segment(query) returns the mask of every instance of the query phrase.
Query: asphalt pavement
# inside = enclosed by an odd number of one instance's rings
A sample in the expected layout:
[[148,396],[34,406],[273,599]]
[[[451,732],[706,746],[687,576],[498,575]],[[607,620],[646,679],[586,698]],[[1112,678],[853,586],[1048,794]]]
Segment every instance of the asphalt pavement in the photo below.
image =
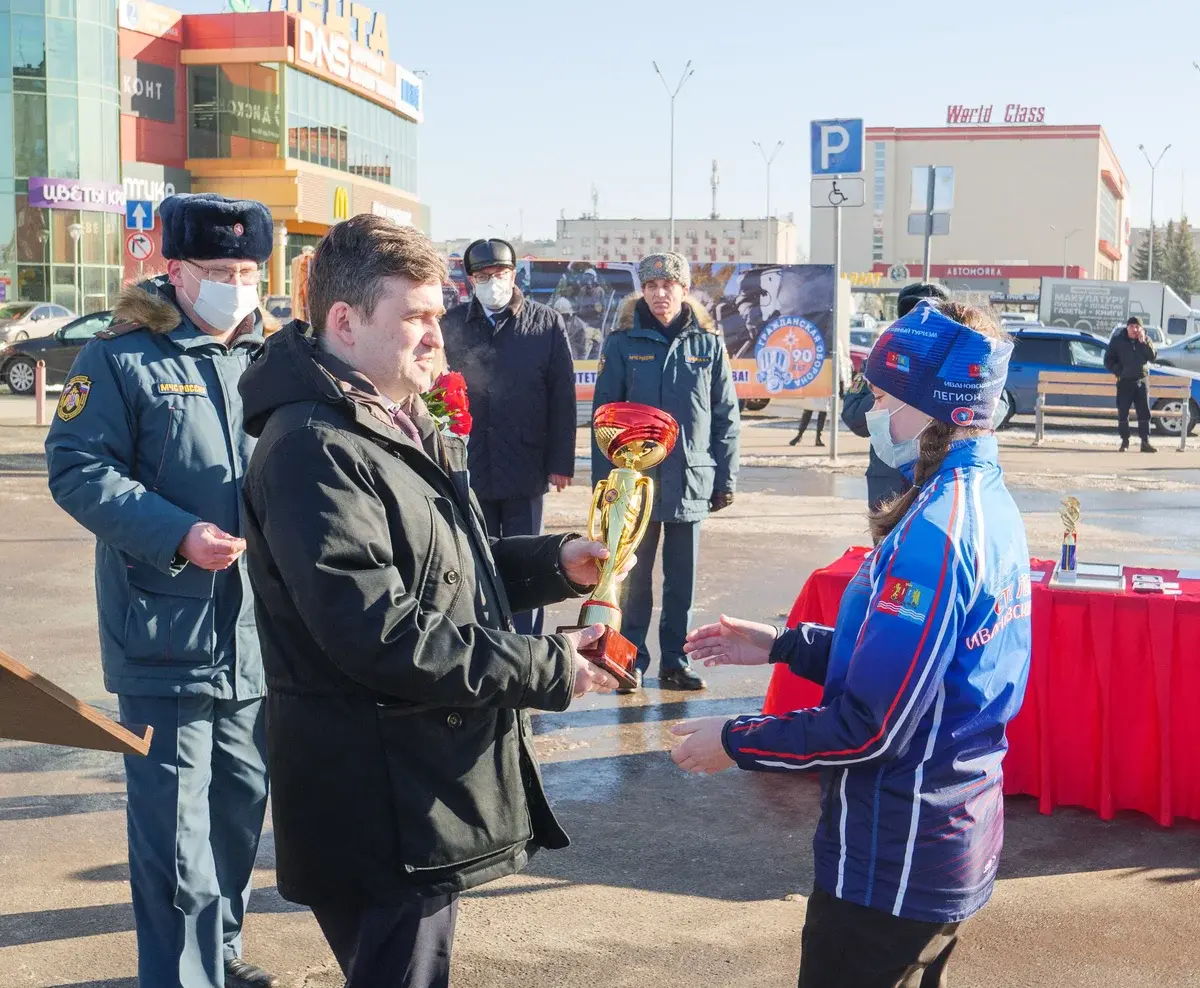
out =
[[[659,691],[653,677],[641,695],[589,697],[563,713],[540,713],[534,718],[550,796],[575,842],[569,850],[538,855],[525,873],[470,893],[462,900],[452,982],[454,988],[591,988],[605,986],[794,986],[806,900],[812,889],[810,840],[819,808],[814,780],[730,771],[708,779],[685,776],[669,762],[669,725],[685,717],[757,710],[768,679],[766,670],[709,671],[710,691],[684,695]],[[1008,799],[1006,844],[994,900],[971,923],[950,971],[955,986],[1200,986],[1200,826],[1184,822],[1169,831],[1134,813],[1109,822],[1069,807],[1042,817],[1031,798]],[[0,988],[135,988],[135,949],[125,850],[123,777],[120,758],[106,754],[0,741]],[[776,416],[746,422],[747,467],[736,504],[705,525],[696,622],[728,613],[772,621],[785,614],[808,573],[864,538],[864,442],[844,435],[841,465],[810,445],[787,447],[790,423]],[[40,430],[20,423],[13,399],[0,398],[0,648],[109,713],[116,704],[102,689],[97,656],[91,536],[63,514],[46,495]],[[1129,457],[1080,441],[1032,451],[1019,438],[1005,441],[1005,467],[1024,507],[1032,551],[1051,555],[1056,544],[1057,502],[1067,492],[1082,496],[1089,554],[1200,566],[1200,453]],[[267,824],[246,927],[246,956],[280,974],[284,988],[338,988],[342,980],[309,912],[282,900],[275,890],[273,839]],[[548,500],[547,520],[558,529],[581,525],[588,495],[583,484]],[[558,607],[548,617],[549,626],[575,621],[574,608]]]

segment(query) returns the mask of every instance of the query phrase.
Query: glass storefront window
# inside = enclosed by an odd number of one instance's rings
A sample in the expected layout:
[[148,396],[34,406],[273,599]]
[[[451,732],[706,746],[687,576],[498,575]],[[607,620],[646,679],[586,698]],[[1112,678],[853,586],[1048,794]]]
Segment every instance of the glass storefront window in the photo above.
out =
[[43,17],[18,14],[12,14],[11,19],[12,47],[12,71],[15,87],[43,91],[46,68],[45,21]]
[[272,65],[244,64],[224,66],[197,66],[188,68],[189,116],[189,156],[213,158],[275,158],[280,156],[283,137],[283,122],[281,117],[278,68]]
[[48,0],[46,7],[46,12],[49,16],[65,18],[73,21],[77,19],[77,8],[75,0]]
[[81,224],[83,228],[83,232],[80,242],[80,258],[82,264],[103,264],[105,260],[104,243],[104,225],[103,218],[104,214],[91,212],[82,213]]
[[10,79],[12,74],[12,44],[9,17],[0,13],[0,78]]
[[69,228],[72,224],[80,222],[80,213],[76,210],[66,210],[55,209],[46,211],[50,216],[50,221],[52,237],[52,259],[55,264],[75,264],[74,242],[69,233]]
[[46,301],[49,287],[48,280],[48,269],[44,266],[38,266],[18,265],[17,281],[18,299],[32,301]]
[[52,285],[50,301],[66,307],[77,314],[79,302],[76,291],[75,270],[73,264],[68,266],[56,265],[52,268]]
[[115,85],[115,76],[111,80],[104,77],[103,42],[109,38],[109,33],[97,25],[81,21],[77,24],[79,57],[78,78],[81,85],[90,86]]
[[77,59],[77,43],[76,26],[74,22],[56,18],[51,18],[46,21],[46,42],[47,74],[51,77],[74,80],[78,76]]
[[48,140],[49,150],[48,175],[57,178],[80,178],[80,169],[78,135],[78,101],[68,97],[48,97]]
[[78,100],[79,121],[78,126],[81,174],[88,176],[102,175],[104,166],[102,119],[107,109],[104,103],[98,99],[83,97]]
[[46,98],[40,94],[13,93],[14,120],[13,137],[17,178],[47,175],[47,148]]
[[[8,136],[13,134],[13,97],[11,93],[0,92],[0,135]],[[0,179],[11,179],[15,176],[12,140],[0,139]],[[0,205],[0,213],[4,213],[4,207]],[[0,17],[0,23],[4,18]]]
[[103,267],[85,266],[81,268],[82,292],[82,315],[103,310],[107,307],[107,269]]
[[106,263],[119,266],[123,263],[122,250],[124,241],[122,217],[117,214],[108,213],[104,214]]
[[417,192],[417,125],[368,100],[289,67],[285,71],[288,111],[286,152],[291,157],[354,174],[413,192]]

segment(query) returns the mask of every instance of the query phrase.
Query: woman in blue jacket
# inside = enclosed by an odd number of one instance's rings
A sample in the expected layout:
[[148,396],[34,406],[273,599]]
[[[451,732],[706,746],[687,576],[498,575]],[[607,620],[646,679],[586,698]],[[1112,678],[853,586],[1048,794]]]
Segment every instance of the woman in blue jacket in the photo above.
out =
[[709,718],[678,725],[673,733],[689,736],[671,755],[685,770],[710,773],[734,766],[755,771],[819,771],[822,784],[822,813],[814,839],[815,881],[802,938],[800,988],[931,988],[945,984],[945,969],[963,922],[989,901],[1003,838],[1002,759],[1006,750],[1005,727],[1021,706],[1028,672],[1031,639],[1028,553],[1022,519],[1003,482],[991,426],[1013,346],[987,312],[953,303],[924,304],[893,325],[875,345],[864,369],[877,399],[869,420],[872,446],[882,459],[900,469],[914,486],[870,516],[877,542],[843,596],[835,628],[807,625],[781,633],[769,626],[726,618],[691,632],[686,650],[707,665],[787,662],[795,673],[825,685],[821,706],[777,716]]

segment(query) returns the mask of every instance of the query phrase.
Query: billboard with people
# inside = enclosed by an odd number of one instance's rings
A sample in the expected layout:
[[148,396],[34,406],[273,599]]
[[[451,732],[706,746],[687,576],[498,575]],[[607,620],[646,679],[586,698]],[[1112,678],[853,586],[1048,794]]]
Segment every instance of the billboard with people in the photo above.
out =
[[[826,398],[832,394],[834,278],[832,265],[705,264],[691,264],[691,296],[706,308],[722,331],[731,360],[739,399],[790,398]],[[619,328],[624,301],[640,292],[636,263],[533,260],[517,261],[516,281],[524,296],[551,306],[563,316],[576,367],[577,395],[583,401],[591,398],[605,338]],[[452,296],[467,299],[470,289],[460,264],[451,259]]]

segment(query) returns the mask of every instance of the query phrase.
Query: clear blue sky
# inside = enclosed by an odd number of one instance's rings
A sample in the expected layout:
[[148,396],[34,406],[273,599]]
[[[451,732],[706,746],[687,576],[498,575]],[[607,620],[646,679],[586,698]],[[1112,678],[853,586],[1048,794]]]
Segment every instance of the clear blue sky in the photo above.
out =
[[[432,209],[434,238],[523,232],[528,237],[551,237],[561,209],[571,218],[588,209],[594,181],[602,216],[666,216],[668,192],[668,101],[651,61],[674,83],[689,58],[697,69],[676,102],[676,216],[708,215],[711,161],[720,164],[719,211],[726,216],[762,216],[765,210],[765,168],[752,142],[785,142],[772,171],[772,212],[794,212],[806,243],[809,168],[808,122],[815,117],[862,116],[868,126],[924,126],[944,124],[947,103],[1046,105],[1048,124],[1102,124],[1132,185],[1132,222],[1143,226],[1149,215],[1149,168],[1136,146],[1143,142],[1154,157],[1168,142],[1173,145],[1158,170],[1155,215],[1160,221],[1179,214],[1186,174],[1186,207],[1200,218],[1200,71],[1200,4],[1192,0],[1008,0],[1004,3],[884,0],[837,3],[788,0],[772,4],[702,0],[660,4],[619,0],[599,3],[376,0],[388,14],[392,59],[428,73],[420,150],[420,196]],[[183,0],[187,11],[212,11],[219,0]]]

